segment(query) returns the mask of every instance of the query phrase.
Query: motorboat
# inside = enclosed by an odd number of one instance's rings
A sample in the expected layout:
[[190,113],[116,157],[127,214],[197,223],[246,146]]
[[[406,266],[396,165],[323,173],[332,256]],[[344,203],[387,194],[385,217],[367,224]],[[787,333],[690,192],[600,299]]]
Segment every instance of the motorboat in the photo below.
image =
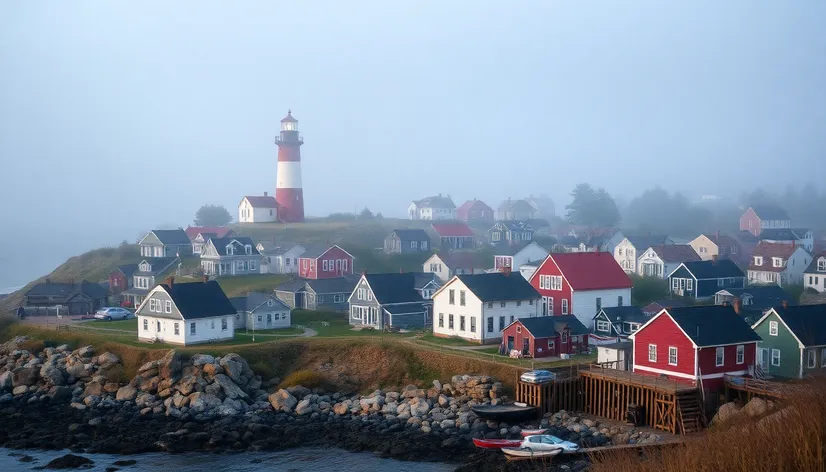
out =
[[517,447],[505,447],[501,449],[508,460],[515,460],[538,459],[548,460],[561,453],[561,449],[546,450],[540,451],[529,448]]
[[522,440],[492,439],[473,439],[473,442],[476,447],[486,449],[500,449],[504,447],[520,447]]
[[472,411],[481,418],[507,422],[512,424],[532,417],[536,415],[536,408],[523,403],[515,402],[514,403],[497,405],[479,405],[471,407]]

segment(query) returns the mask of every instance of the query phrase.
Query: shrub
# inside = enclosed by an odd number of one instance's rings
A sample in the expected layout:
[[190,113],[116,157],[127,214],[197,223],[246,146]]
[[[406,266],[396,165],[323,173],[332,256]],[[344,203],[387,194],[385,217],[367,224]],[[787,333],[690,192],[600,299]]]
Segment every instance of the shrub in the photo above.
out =
[[30,339],[22,343],[19,347],[23,350],[25,350],[31,353],[37,353],[45,348],[45,341],[38,339]]
[[324,382],[323,377],[317,372],[310,370],[299,370],[290,374],[283,380],[279,386],[279,388],[286,388],[299,385],[312,389],[321,386]]
[[108,369],[105,377],[108,382],[114,382],[123,384],[129,382],[131,379],[122,365],[117,365]]

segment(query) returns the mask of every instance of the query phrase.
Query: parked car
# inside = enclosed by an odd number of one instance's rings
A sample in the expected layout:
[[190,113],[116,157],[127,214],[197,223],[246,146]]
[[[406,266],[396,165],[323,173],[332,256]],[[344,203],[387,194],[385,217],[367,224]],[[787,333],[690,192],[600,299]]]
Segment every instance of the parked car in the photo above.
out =
[[99,310],[95,313],[94,318],[109,321],[116,320],[124,320],[128,319],[132,316],[132,312],[124,308],[118,307],[104,307]]
[[561,449],[563,453],[571,453],[575,452],[580,448],[577,444],[572,442],[563,440],[555,436],[549,435],[533,435],[524,439],[521,445],[522,448],[528,448],[535,451],[548,451],[557,449]]
[[535,370],[533,371],[529,371],[524,373],[520,376],[520,380],[524,382],[536,384],[540,384],[552,381],[556,378],[553,373],[549,371],[545,370]]

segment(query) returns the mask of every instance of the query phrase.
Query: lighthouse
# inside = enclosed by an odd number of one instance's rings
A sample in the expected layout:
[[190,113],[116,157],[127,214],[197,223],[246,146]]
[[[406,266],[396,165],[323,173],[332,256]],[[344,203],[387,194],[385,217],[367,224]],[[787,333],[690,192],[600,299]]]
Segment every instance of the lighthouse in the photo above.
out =
[[299,134],[297,127],[298,120],[294,118],[289,110],[287,116],[281,120],[280,134],[274,139],[278,147],[277,181],[275,197],[278,207],[278,219],[283,222],[304,222],[304,206],[301,173],[300,148],[303,143],[303,139]]

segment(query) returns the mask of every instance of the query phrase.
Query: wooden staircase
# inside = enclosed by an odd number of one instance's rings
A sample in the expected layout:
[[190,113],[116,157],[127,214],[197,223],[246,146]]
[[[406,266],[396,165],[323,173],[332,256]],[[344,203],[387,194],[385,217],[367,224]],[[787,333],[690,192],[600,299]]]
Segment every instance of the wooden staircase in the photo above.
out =
[[681,392],[676,394],[677,410],[678,410],[679,432],[682,434],[689,434],[695,432],[702,431],[705,426],[705,415],[702,405],[700,401],[698,392]]

